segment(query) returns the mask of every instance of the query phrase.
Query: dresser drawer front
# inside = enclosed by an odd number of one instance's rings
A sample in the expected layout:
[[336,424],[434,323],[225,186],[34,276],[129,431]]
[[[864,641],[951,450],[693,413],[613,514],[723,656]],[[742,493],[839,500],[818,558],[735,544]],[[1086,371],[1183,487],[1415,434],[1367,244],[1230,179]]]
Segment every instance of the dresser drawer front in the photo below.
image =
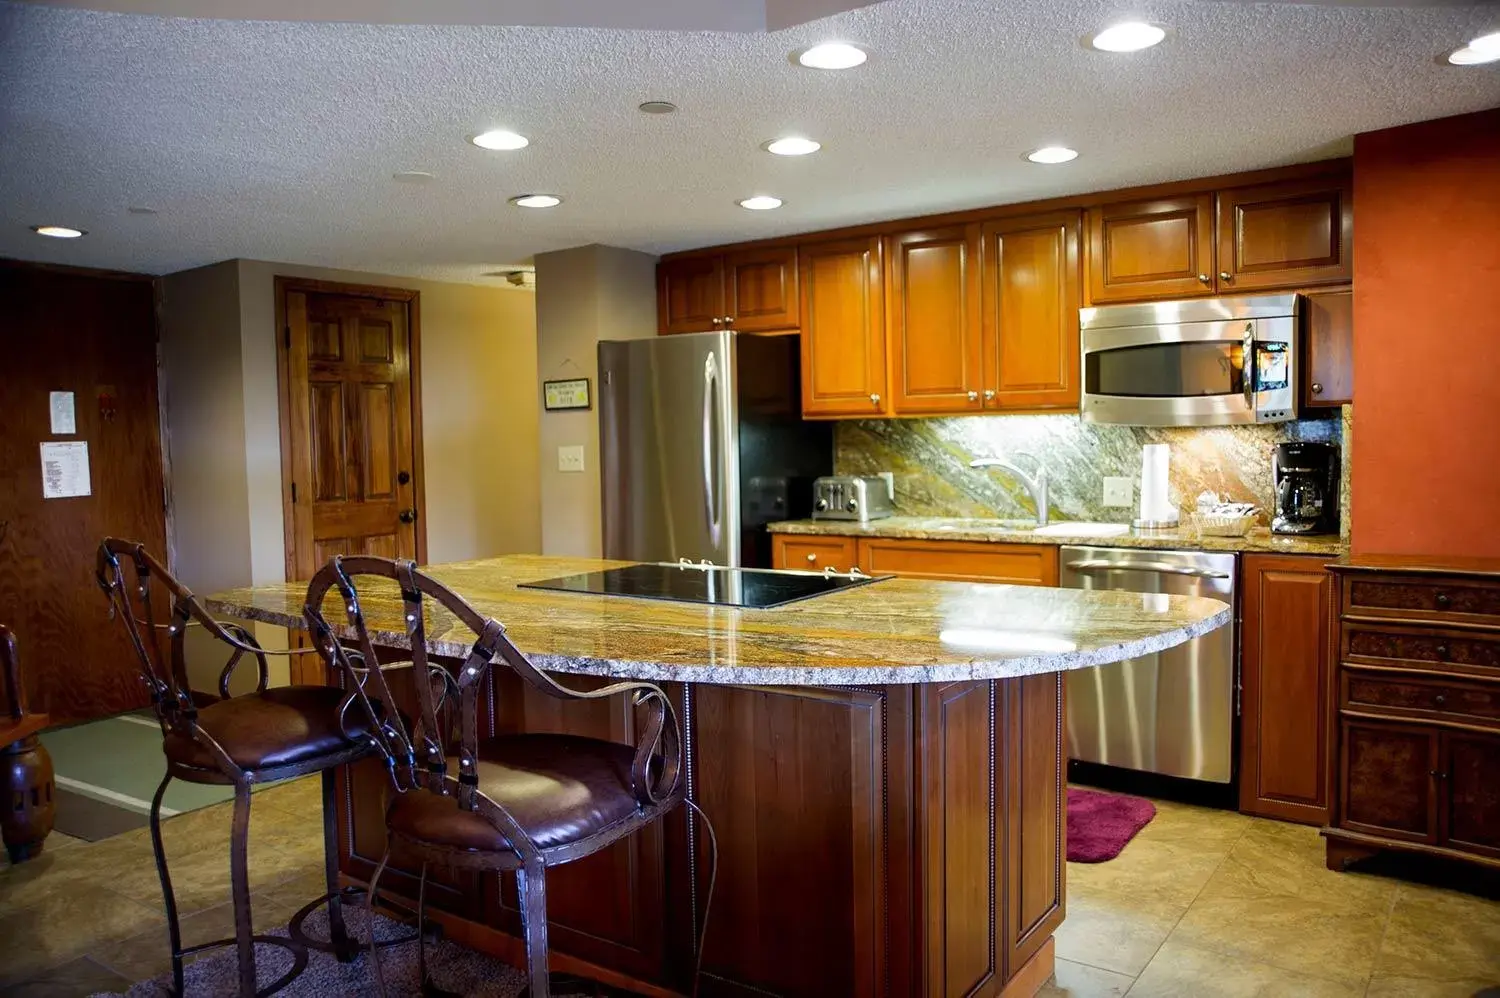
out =
[[1500,726],[1500,685],[1458,682],[1409,674],[1372,673],[1354,669],[1343,671],[1341,704],[1344,708],[1364,712],[1387,713],[1393,716],[1418,716],[1469,724]]
[[1346,576],[1344,605],[1347,613],[1397,617],[1447,619],[1500,624],[1500,586],[1467,581],[1451,583],[1438,579],[1402,577],[1378,577]]
[[775,567],[794,570],[819,571],[829,568],[842,573],[848,573],[857,564],[855,539],[851,537],[777,535],[774,547]]
[[1467,632],[1412,628],[1370,626],[1346,622],[1343,629],[1343,659],[1353,664],[1392,665],[1416,665],[1426,668],[1500,677],[1500,634],[1490,637]]

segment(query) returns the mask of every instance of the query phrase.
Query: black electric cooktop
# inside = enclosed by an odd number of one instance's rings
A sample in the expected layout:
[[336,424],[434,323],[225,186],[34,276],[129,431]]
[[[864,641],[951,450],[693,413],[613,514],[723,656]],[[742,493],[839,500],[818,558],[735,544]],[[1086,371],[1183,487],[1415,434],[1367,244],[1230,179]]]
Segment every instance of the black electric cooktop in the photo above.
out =
[[754,608],[770,608],[878,581],[876,577],[827,576],[813,573],[654,563],[579,574],[519,584],[525,588]]

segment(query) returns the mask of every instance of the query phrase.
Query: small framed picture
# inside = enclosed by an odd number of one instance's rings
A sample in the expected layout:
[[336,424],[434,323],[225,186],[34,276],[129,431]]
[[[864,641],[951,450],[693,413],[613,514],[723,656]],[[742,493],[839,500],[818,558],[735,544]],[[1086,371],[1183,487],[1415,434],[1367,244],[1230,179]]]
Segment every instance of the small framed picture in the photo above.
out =
[[586,410],[591,408],[590,379],[586,378],[544,381],[544,409],[548,411],[565,410]]

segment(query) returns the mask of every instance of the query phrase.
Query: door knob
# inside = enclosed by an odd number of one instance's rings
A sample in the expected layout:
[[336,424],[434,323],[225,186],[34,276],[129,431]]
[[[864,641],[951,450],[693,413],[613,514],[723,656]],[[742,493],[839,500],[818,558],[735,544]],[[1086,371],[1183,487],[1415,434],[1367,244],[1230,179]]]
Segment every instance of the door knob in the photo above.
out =
[[404,524],[409,524],[413,523],[416,517],[416,511],[411,508],[407,508],[400,511],[398,516],[399,521]]
[[405,470],[398,471],[397,482],[401,485],[407,485],[411,480],[411,476],[409,472]]
[[1227,283],[1232,282],[1233,276],[1229,271],[1221,271],[1219,274],[1219,279]]
[[1311,386],[1311,390],[1314,395],[1320,395],[1323,391],[1323,384],[1315,382]]

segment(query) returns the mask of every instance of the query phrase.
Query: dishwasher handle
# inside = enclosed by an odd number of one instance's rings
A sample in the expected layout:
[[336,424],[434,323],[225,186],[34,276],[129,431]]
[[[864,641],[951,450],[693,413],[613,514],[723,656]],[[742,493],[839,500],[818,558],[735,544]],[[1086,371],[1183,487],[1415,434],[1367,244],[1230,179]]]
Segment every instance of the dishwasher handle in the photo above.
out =
[[1231,574],[1218,571],[1171,564],[1166,562],[1154,561],[1115,562],[1103,560],[1084,560],[1064,563],[1067,569],[1080,572],[1113,571],[1135,571],[1177,575],[1209,579],[1229,579]]

